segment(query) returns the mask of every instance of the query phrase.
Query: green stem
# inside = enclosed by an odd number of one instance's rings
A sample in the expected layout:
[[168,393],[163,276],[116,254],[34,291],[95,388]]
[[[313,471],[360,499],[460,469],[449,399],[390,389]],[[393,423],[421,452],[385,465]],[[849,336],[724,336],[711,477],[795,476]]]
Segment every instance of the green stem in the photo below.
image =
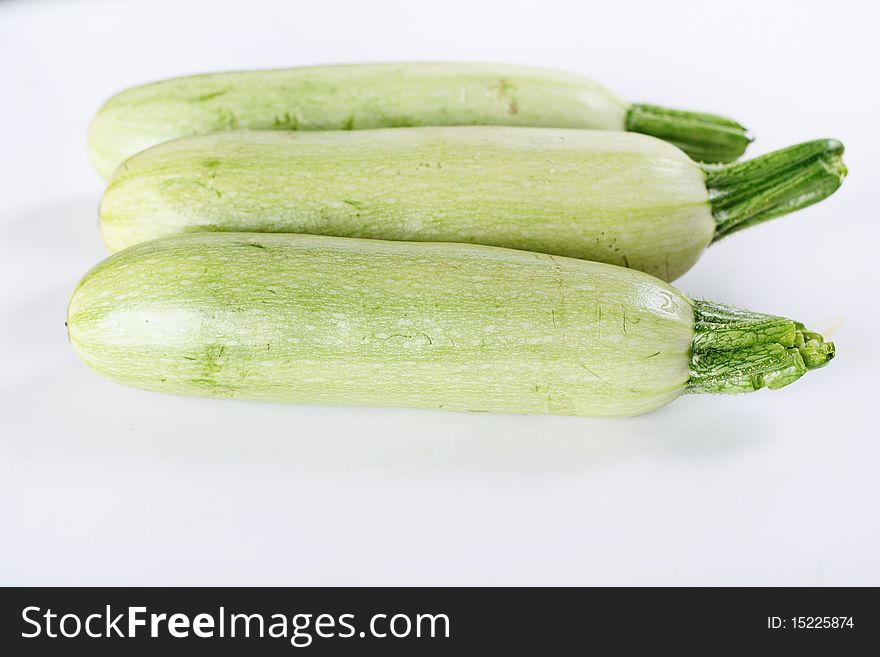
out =
[[692,344],[688,393],[727,393],[750,392],[763,388],[778,389],[795,381],[807,371],[823,366],[835,356],[834,344],[823,340],[821,335],[807,330],[801,323],[780,317],[756,313],[706,301],[694,301],[695,334]]
[[705,162],[731,162],[741,156],[752,139],[748,135],[746,129],[737,122],[717,115],[670,109],[654,105],[642,104],[632,104],[627,113],[625,130],[651,135],[672,143],[680,148],[696,161]]
[[811,205],[828,197],[840,186],[847,172],[842,160],[844,148],[840,142],[830,139],[821,139],[800,144],[763,155],[745,162],[726,165],[703,165],[712,211],[716,221],[715,242],[735,232]]

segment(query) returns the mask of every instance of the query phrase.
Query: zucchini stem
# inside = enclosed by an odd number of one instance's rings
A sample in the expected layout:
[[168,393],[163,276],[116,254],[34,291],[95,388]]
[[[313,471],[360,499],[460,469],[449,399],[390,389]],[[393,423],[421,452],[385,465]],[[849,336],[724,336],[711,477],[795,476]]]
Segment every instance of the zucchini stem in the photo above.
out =
[[716,221],[716,230],[713,243],[735,232],[811,205],[825,199],[837,190],[848,172],[841,159],[845,148],[840,142],[832,139],[820,139],[796,145],[760,156],[744,162],[725,165],[703,165],[712,211]]
[[807,330],[803,324],[781,317],[757,313],[707,301],[694,301],[695,331],[690,357],[690,379],[686,391],[692,393],[735,393],[756,391],[762,388],[777,389],[793,383],[809,370],[821,368],[835,356],[835,348],[833,342],[825,342],[820,334]]
[[650,135],[672,143],[688,154],[692,159],[702,162],[721,163],[734,161],[742,155],[752,139],[742,125],[730,119],[717,115],[664,108],[660,106],[644,104],[632,104],[628,110],[625,125],[626,130]]

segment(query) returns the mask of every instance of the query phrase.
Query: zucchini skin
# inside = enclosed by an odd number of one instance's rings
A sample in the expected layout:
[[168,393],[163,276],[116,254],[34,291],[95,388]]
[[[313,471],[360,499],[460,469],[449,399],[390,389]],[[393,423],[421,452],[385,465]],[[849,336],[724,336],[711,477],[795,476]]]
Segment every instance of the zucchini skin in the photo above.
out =
[[112,178],[101,204],[101,232],[111,252],[145,240],[192,231],[289,232],[378,239],[477,243],[586,259],[638,269],[669,281],[689,270],[713,239],[715,226],[703,169],[673,145],[650,137],[630,133],[556,129],[474,126],[319,132],[234,132],[177,140],[154,147],[128,160]]
[[692,302],[670,286],[641,272],[582,260],[477,245],[397,242],[289,234],[200,233],[145,242],[110,257],[86,275],[74,292],[68,311],[68,337],[82,360],[97,372],[128,385],[173,393],[294,402],[386,405],[456,410],[606,416],[636,415],[661,407],[686,391],[689,378],[689,352],[695,332]]
[[179,137],[239,129],[296,131],[305,130],[342,130],[440,125],[505,125],[624,130],[630,104],[595,82],[566,72],[521,66],[469,63],[404,63],[326,66],[205,74],[160,81],[125,90],[107,101],[94,118],[88,139],[93,166],[107,179],[125,159],[146,148]]

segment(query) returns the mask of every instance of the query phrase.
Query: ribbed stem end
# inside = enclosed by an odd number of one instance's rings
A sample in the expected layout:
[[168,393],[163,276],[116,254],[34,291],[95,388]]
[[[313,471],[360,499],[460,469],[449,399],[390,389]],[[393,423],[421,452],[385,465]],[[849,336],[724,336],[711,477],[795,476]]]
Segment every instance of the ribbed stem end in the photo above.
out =
[[667,141],[677,146],[695,160],[700,162],[715,163],[732,162],[741,156],[752,140],[743,126],[733,120],[717,115],[664,108],[660,106],[644,104],[633,104],[628,111],[625,124],[626,130],[650,135]]
[[832,139],[821,139],[800,144],[763,155],[745,162],[726,165],[703,165],[712,211],[716,221],[716,231],[713,242],[733,233],[819,202],[834,193],[848,173],[842,159],[844,148],[840,142]]
[[821,368],[836,355],[833,342],[825,342],[820,334],[807,330],[803,324],[785,318],[757,313],[707,301],[694,301],[696,333],[692,344],[688,393],[729,393],[752,392],[762,388],[777,389],[793,383],[809,370]]

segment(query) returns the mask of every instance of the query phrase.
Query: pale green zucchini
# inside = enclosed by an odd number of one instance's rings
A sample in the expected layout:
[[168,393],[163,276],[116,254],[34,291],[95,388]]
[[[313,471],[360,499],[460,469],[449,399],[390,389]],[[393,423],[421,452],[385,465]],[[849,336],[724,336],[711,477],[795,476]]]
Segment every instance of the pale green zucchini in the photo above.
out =
[[840,142],[826,140],[811,142],[732,165],[699,165],[671,144],[643,135],[595,131],[485,126],[298,133],[237,132],[175,140],[137,154],[117,170],[105,193],[100,211],[102,235],[111,252],[153,238],[194,231],[287,232],[398,240],[478,243],[594,260],[639,269],[669,281],[691,268],[707,245],[728,234],[821,200],[837,189],[845,173]]
[[407,406],[456,410],[608,416],[634,415],[656,409],[686,392],[737,392],[784,386],[833,357],[833,345],[794,321],[691,300],[660,280],[634,270],[580,260],[478,245],[398,242],[287,234],[202,233],[146,242],[109,257],[86,275],[74,292],[68,311],[68,336],[82,360],[98,372],[126,384],[166,392],[277,401]]
[[589,79],[559,71],[508,65],[461,63],[411,63],[312,67],[199,75],[156,82],[126,90],[107,101],[95,118],[88,138],[93,165],[106,179],[123,160],[146,148],[174,138],[239,129],[284,130],[343,130],[391,127],[462,125],[509,125],[645,132],[676,144],[700,161],[727,162],[740,156],[750,141],[742,125],[720,116],[628,103]]

